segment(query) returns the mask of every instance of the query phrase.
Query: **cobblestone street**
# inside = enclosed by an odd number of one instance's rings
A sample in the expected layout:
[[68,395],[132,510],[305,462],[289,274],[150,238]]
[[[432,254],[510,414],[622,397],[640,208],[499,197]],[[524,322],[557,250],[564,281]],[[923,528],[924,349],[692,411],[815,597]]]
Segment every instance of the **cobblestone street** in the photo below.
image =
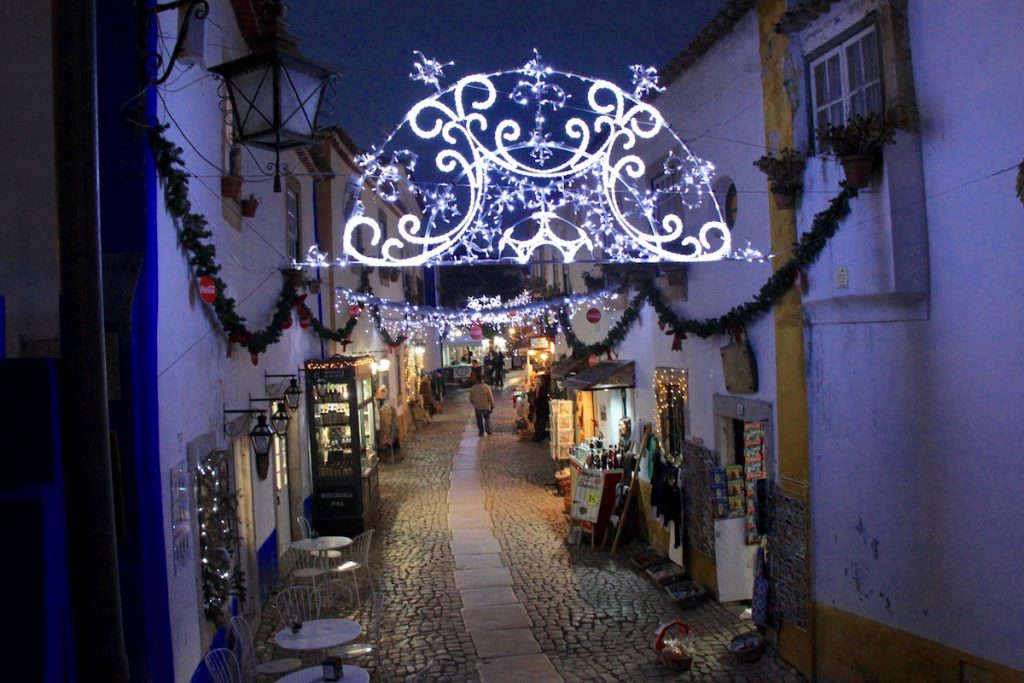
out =
[[[756,663],[740,663],[726,652],[730,639],[753,628],[711,599],[695,609],[680,610],[660,588],[629,564],[629,547],[610,558],[607,550],[565,545],[566,523],[562,497],[557,493],[547,444],[519,441],[514,428],[510,382],[503,391],[495,391],[494,434],[479,438],[464,391],[449,392],[442,413],[406,438],[399,462],[381,465],[381,502],[372,549],[374,582],[389,600],[382,621],[383,646],[395,681],[428,666],[425,680],[435,681],[643,681],[678,680],[713,681],[804,681],[772,648]],[[697,652],[691,672],[675,673],[658,665],[651,648],[657,626],[680,618],[693,628]],[[287,652],[275,649],[271,635],[279,626],[269,602],[258,635],[260,656],[287,656]],[[368,601],[364,596],[362,609],[330,602],[323,615],[343,615],[369,625]],[[479,620],[491,612],[496,619],[507,613],[519,620],[507,630],[480,631]],[[505,575],[506,570],[512,581],[466,583],[478,576]],[[502,638],[530,641],[504,652]],[[370,660],[356,662],[377,675]],[[489,654],[519,654],[501,660]],[[492,555],[485,545],[497,541]]]

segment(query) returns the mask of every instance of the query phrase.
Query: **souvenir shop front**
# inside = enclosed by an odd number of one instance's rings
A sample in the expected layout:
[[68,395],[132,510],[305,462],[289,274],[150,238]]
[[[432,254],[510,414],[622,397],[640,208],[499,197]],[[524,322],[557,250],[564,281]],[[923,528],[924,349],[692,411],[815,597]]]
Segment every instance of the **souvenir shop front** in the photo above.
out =
[[552,400],[551,427],[553,457],[567,461],[570,472],[572,505],[569,514],[575,525],[592,534],[592,539],[597,545],[602,542],[613,510],[617,486],[622,480],[625,469],[633,471],[629,456],[633,451],[635,391],[635,365],[633,361],[601,361],[561,380],[568,398]]
[[653,438],[640,465],[640,512],[650,544],[685,570],[723,602],[751,599],[754,580],[755,558],[765,524],[757,519],[758,509],[764,511],[772,430],[772,411],[770,403],[744,397],[717,394],[713,396],[714,443],[712,448],[689,435],[686,370],[658,367],[654,380],[657,411]]

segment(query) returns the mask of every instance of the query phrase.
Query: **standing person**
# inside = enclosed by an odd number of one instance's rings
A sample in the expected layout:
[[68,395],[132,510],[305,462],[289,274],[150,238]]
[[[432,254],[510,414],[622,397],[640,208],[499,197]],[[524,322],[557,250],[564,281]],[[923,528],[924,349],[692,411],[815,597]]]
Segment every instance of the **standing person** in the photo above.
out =
[[496,351],[492,362],[492,371],[493,383],[497,388],[501,389],[503,388],[504,366],[504,356],[499,352]]
[[472,384],[469,394],[469,400],[475,411],[476,420],[480,437],[484,436],[484,433],[491,434],[490,416],[495,404],[492,392],[490,388],[487,384],[483,383],[480,376],[477,374],[472,376]]
[[550,411],[550,376],[546,373],[541,373],[537,375],[533,396],[535,429],[533,439],[534,442],[539,442],[546,438]]

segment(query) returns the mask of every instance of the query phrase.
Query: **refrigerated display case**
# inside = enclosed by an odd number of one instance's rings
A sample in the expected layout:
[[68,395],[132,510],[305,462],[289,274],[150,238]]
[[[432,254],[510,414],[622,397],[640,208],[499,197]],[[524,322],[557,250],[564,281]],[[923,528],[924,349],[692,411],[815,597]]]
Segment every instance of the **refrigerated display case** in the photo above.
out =
[[370,356],[334,356],[327,359],[308,360],[305,365],[310,437],[310,462],[313,493],[312,514],[313,527],[319,534],[354,536],[373,526],[373,519],[379,495],[379,485],[373,376]]

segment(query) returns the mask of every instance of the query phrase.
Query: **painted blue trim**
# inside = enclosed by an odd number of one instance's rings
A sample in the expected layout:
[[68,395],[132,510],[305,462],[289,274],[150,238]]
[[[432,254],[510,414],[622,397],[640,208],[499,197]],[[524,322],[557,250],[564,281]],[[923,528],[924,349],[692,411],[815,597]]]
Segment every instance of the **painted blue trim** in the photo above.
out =
[[[259,595],[261,605],[265,604],[268,600],[278,582],[279,575],[277,537],[276,527],[257,551],[256,558],[257,563]],[[248,588],[252,589],[253,584],[251,581]]]
[[227,631],[228,627],[221,627],[215,634],[209,647],[204,653],[204,659],[201,660],[190,678],[190,683],[216,683],[205,664],[205,654],[214,649],[221,647],[228,647]]
[[310,496],[304,499],[303,504],[303,513],[306,518],[311,520],[313,511],[313,498],[311,494]]

